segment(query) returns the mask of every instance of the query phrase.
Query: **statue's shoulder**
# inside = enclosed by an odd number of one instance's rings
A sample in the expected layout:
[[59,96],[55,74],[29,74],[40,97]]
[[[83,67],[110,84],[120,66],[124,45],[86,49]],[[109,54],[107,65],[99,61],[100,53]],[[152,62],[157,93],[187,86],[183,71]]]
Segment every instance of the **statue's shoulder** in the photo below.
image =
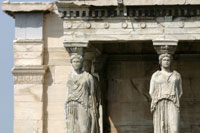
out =
[[71,78],[73,74],[73,72],[71,72],[66,75],[69,77],[68,80],[71,79]]
[[152,74],[152,78],[153,78],[159,75],[160,74],[160,70],[158,70]]
[[177,77],[181,77],[180,73],[175,70],[173,72]]
[[84,71],[83,73],[84,77],[92,78],[92,75],[88,72]]
[[83,70],[83,75],[88,76],[90,75],[88,72],[84,71]]

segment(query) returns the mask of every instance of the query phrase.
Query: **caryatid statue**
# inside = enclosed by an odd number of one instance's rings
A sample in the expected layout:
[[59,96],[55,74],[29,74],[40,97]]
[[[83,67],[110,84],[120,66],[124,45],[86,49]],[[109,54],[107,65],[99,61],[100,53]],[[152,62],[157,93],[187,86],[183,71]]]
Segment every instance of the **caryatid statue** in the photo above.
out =
[[72,64],[73,70],[69,75],[67,83],[67,99],[65,104],[66,122],[67,133],[99,133],[98,121],[97,114],[98,114],[96,105],[97,99],[96,101],[95,86],[94,79],[92,75],[82,69],[83,65],[83,59],[82,55],[74,54],[73,53],[70,60]]
[[175,70],[171,70],[172,55],[167,53],[163,53],[159,55],[159,63],[161,68],[162,69],[157,71],[152,75],[150,83],[150,90],[149,92],[152,99],[151,108],[152,114],[153,112],[154,133],[179,133],[179,110],[180,106],[179,99],[181,98],[182,92],[182,82],[180,74],[176,71]]

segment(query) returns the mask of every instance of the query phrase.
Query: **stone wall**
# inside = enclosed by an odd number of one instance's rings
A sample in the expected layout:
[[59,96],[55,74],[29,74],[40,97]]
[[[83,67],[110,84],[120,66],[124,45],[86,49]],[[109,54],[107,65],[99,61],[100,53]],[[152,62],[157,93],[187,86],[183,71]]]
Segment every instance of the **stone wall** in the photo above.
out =
[[[108,88],[106,96],[107,110],[107,116],[110,123],[106,126],[110,126],[111,133],[153,133],[152,115],[150,112],[150,99],[148,94],[149,88],[149,81],[153,72],[157,70],[158,68],[157,62],[131,61],[120,61],[116,62],[110,62],[108,66],[108,76],[109,74],[108,83]],[[196,133],[200,132],[200,114],[199,116],[200,108],[200,101],[199,96],[200,92],[199,87],[200,75],[199,77],[200,72],[199,68],[200,64],[199,62],[195,62],[173,61],[173,68],[182,74],[183,82],[183,91],[184,93],[181,99],[181,133]]]
[[62,21],[58,16],[58,15],[51,13],[53,14],[47,14],[44,19],[44,34],[45,50],[44,60],[44,64],[48,65],[49,66],[49,70],[46,75],[45,80],[45,91],[44,95],[45,107],[44,106],[45,114],[45,119],[44,123],[45,127],[45,133],[56,133],[54,132],[64,133],[65,131],[65,122],[64,107],[66,95],[66,86],[67,76],[68,74],[72,69],[69,59],[69,56],[63,45],[63,25]]

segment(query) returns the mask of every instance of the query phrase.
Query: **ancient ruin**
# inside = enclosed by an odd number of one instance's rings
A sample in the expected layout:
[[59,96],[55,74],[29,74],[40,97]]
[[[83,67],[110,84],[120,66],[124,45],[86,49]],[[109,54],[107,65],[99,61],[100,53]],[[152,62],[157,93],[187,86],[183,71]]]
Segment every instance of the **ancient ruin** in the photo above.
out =
[[[12,2],[6,1],[2,3],[2,10],[15,19],[14,62],[13,72],[14,80],[14,95],[15,105],[14,118],[14,133],[21,133],[128,133],[200,133],[200,44],[200,1],[196,0],[58,0],[54,2]],[[162,118],[161,123],[155,118]],[[161,65],[160,67],[158,57],[160,58]],[[163,112],[168,114],[160,116]],[[162,66],[166,71],[162,72]],[[157,92],[161,93],[158,98]]]

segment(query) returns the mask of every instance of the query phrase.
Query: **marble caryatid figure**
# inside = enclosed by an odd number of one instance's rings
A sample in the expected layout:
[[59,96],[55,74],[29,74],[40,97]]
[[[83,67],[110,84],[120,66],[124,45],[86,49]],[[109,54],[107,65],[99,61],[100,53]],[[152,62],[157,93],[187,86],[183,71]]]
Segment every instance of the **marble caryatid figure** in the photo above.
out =
[[66,122],[67,133],[99,133],[98,122],[98,117],[97,119],[98,113],[96,107],[96,98],[94,80],[92,75],[82,69],[83,65],[83,58],[81,55],[75,54],[71,56],[71,61],[73,69],[73,70],[69,75],[67,83],[67,99],[65,104]]
[[180,107],[179,100],[182,94],[182,83],[180,74],[174,70],[171,70],[170,65],[171,65],[172,57],[171,55],[166,53],[167,54],[161,54],[159,57],[159,63],[161,67],[161,70],[156,71],[152,76],[150,84],[150,92],[149,92],[152,99],[151,108],[152,114],[153,112],[154,133],[179,133],[179,109]]

